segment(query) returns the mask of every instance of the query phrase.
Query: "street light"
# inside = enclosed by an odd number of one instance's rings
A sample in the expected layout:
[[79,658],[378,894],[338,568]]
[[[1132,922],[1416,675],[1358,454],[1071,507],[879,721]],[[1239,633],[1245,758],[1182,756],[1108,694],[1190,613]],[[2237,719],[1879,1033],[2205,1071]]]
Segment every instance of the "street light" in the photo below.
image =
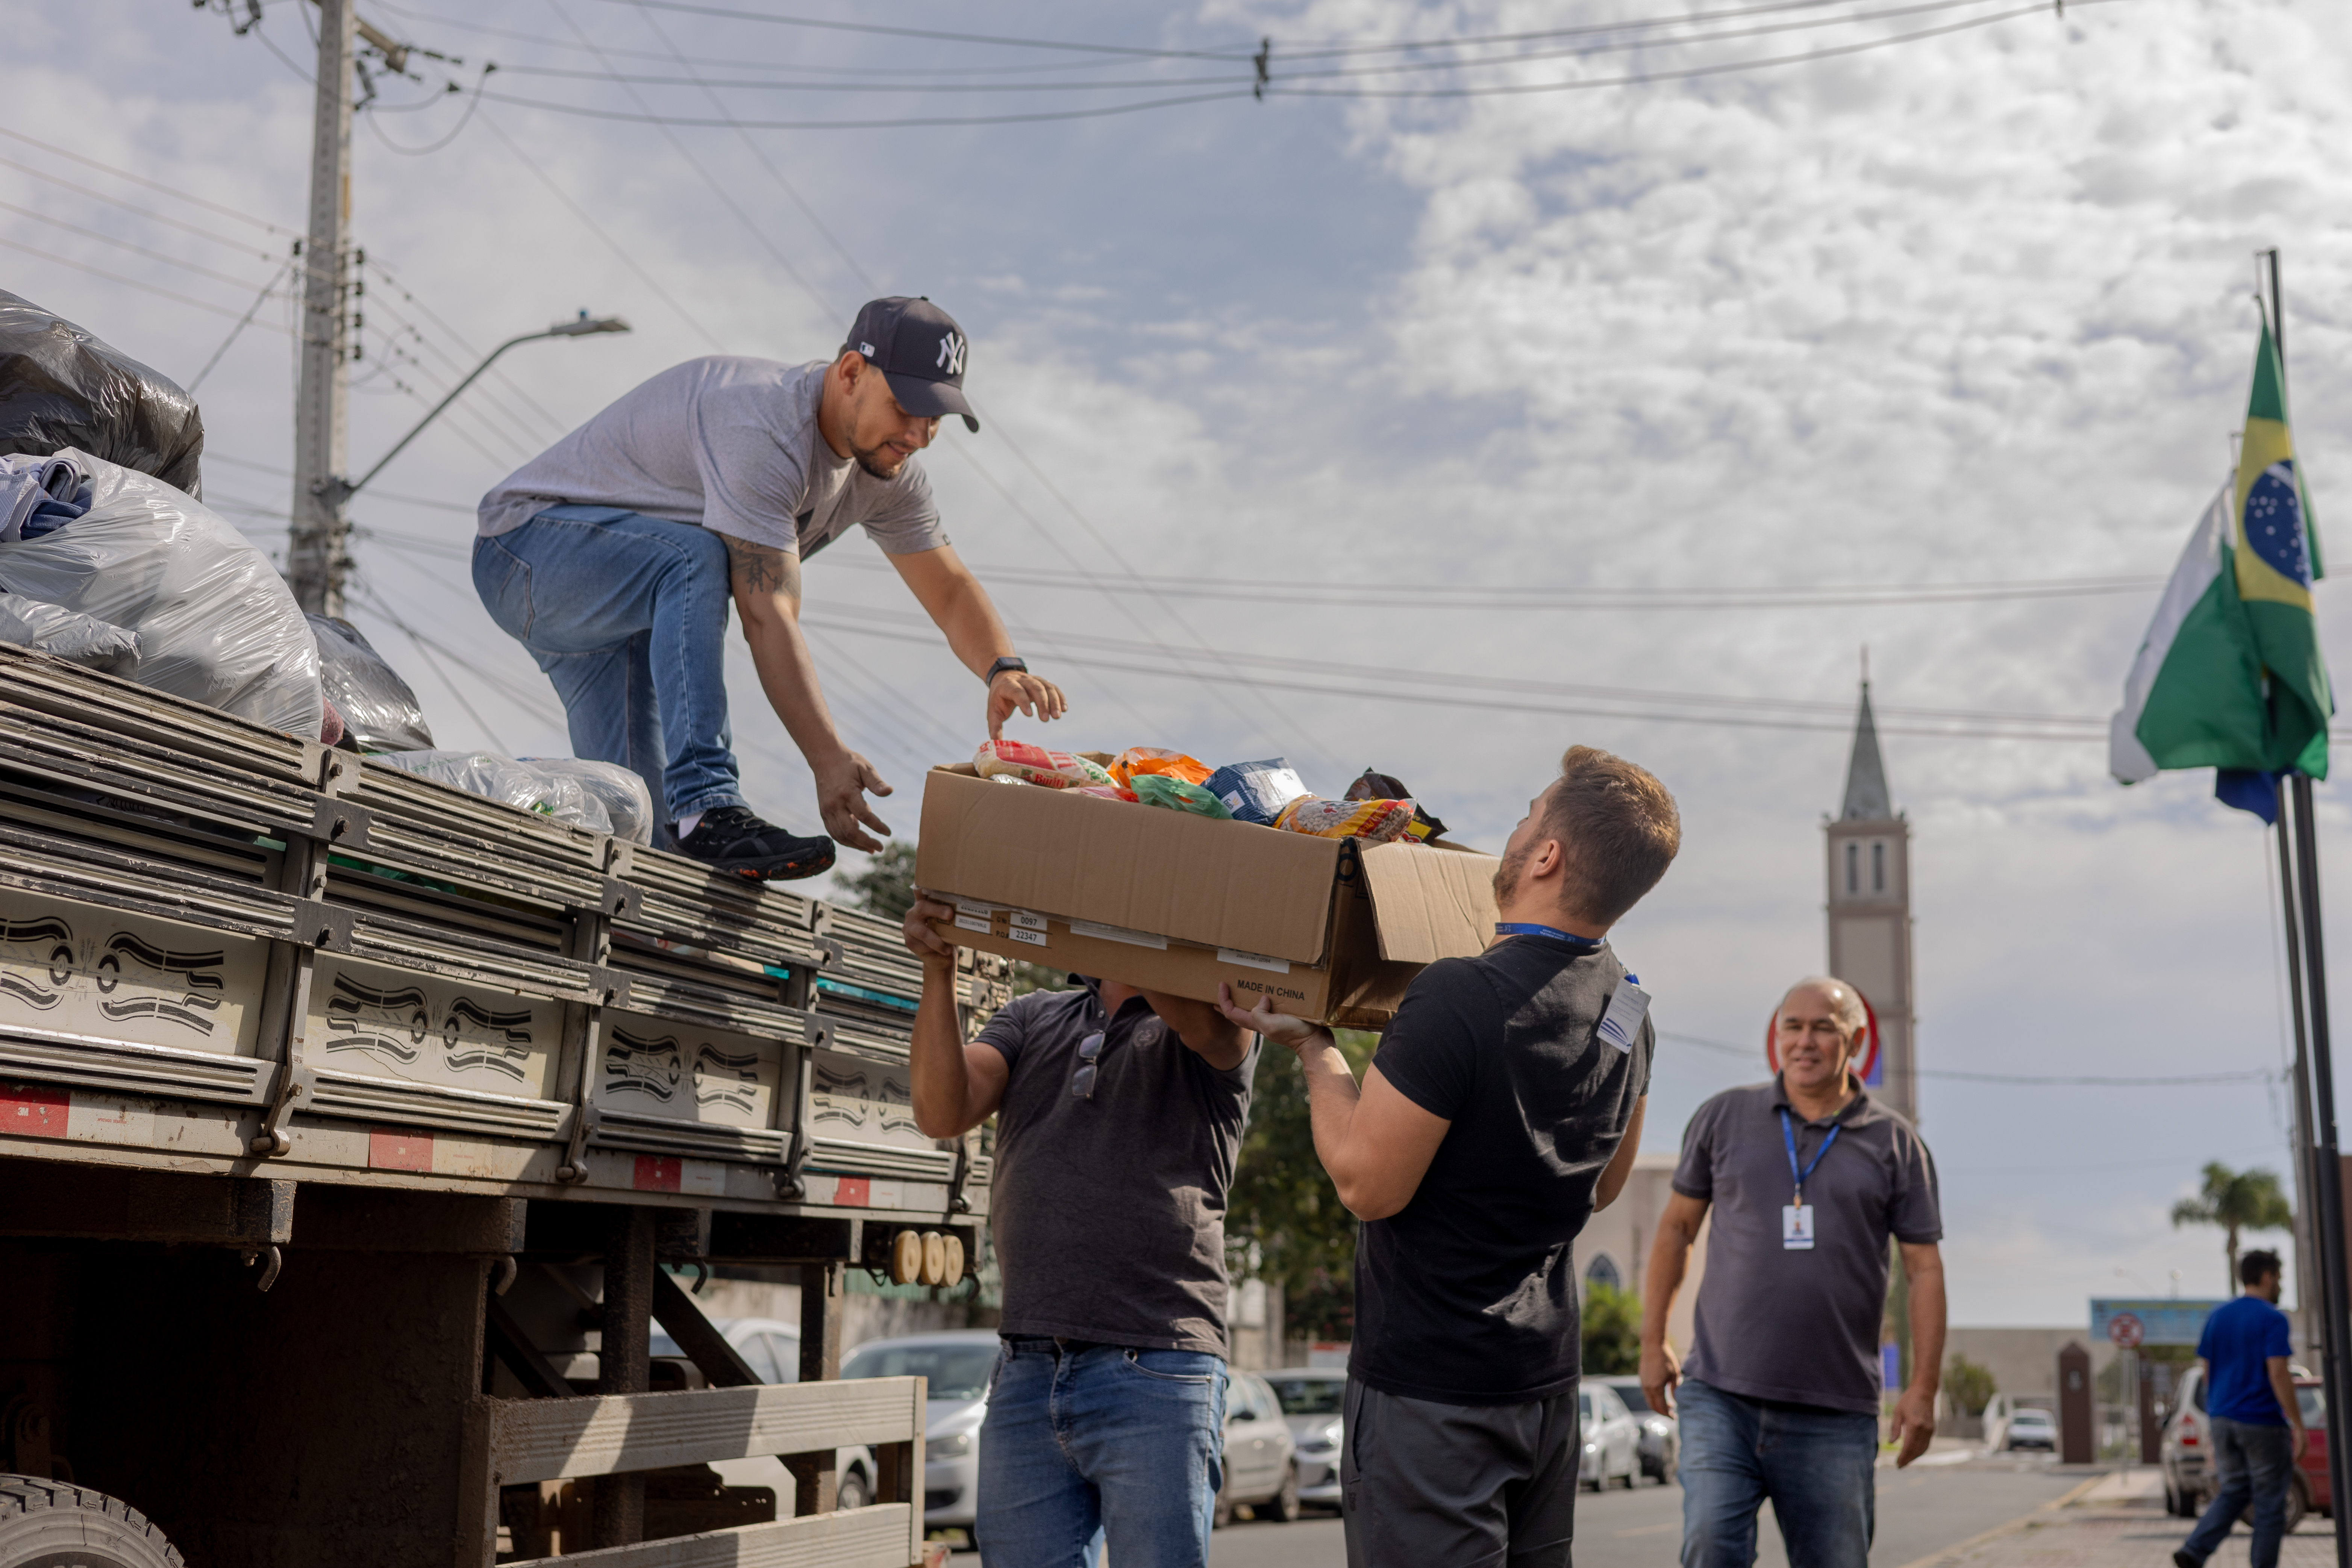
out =
[[327,482],[339,490],[338,501],[346,501],[368,483],[509,349],[525,342],[550,338],[576,338],[603,333],[625,333],[632,331],[628,323],[618,316],[592,318],[583,308],[573,321],[555,323],[545,331],[517,336],[499,345],[476,369],[469,374],[356,481],[332,480]]

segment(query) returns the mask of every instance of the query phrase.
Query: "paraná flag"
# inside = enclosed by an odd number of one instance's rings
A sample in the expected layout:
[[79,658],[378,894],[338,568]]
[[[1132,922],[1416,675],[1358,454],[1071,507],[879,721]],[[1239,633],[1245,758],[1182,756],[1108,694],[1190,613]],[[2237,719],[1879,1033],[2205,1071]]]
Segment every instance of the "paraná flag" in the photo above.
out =
[[2304,482],[2294,456],[2278,356],[2266,322],[2258,350],[2238,469],[2204,512],[2169,583],[2126,681],[2126,700],[2111,725],[2111,773],[2127,785],[2166,770],[2211,766],[2222,771],[2216,792],[2223,800],[2269,817],[2274,775],[2290,771],[2325,778],[2332,693],[2319,645],[2310,586],[2321,572],[2318,544]]

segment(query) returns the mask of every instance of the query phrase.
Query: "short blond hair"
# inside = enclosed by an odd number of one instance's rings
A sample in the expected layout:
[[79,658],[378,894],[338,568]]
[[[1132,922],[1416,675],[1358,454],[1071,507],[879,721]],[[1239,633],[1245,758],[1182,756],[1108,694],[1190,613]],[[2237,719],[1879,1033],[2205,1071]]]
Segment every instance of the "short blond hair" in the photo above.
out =
[[1658,883],[1679,851],[1679,811],[1672,795],[1654,775],[1634,763],[1593,747],[1576,745],[1563,752],[1559,781],[1551,787],[1544,818],[1544,828],[1562,845],[1570,873],[1566,901],[1580,914],[1605,924],[1616,921]]

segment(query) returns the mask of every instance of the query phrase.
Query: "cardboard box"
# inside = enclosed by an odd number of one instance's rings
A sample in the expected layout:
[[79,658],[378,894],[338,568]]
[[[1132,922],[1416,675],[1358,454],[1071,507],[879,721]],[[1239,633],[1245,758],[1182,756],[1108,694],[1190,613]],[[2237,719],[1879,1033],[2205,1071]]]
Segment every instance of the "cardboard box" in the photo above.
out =
[[1495,858],[1463,849],[1401,842],[1370,847],[1025,784],[1002,785],[964,764],[934,768],[925,779],[916,883],[957,907],[952,939],[966,946],[1201,1000],[1215,1000],[1222,982],[1246,1005],[1269,995],[1278,1011],[1347,1026],[1376,1026],[1392,1016],[1409,981],[1430,961],[1480,953],[1493,937]]

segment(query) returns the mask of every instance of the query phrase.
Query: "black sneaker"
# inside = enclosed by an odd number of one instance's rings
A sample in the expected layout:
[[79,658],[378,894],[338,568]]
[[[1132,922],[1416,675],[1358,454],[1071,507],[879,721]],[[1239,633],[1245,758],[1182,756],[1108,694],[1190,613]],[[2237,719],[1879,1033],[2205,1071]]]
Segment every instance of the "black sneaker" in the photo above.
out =
[[803,837],[793,836],[758,817],[745,806],[729,805],[705,810],[694,832],[679,840],[679,852],[705,863],[714,871],[761,880],[803,879],[829,870],[835,863],[835,845],[828,837]]

